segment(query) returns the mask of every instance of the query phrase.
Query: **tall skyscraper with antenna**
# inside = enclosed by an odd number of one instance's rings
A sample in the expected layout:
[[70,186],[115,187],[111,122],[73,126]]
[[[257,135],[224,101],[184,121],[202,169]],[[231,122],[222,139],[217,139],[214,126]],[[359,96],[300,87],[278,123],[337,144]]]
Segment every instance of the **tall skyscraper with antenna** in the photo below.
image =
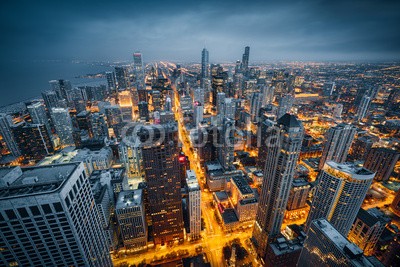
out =
[[201,64],[201,79],[200,84],[201,82],[201,88],[205,89],[205,80],[209,78],[209,53],[207,49],[205,48],[204,47],[202,51]]

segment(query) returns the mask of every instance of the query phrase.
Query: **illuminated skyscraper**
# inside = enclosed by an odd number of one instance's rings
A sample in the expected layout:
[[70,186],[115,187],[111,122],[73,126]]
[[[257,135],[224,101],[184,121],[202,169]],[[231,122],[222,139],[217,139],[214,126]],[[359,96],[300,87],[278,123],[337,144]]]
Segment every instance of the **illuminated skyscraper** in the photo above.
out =
[[367,169],[358,167],[350,163],[345,163],[341,164],[328,160],[325,164],[317,179],[316,188],[307,220],[306,228],[310,227],[313,220],[322,218],[326,219],[342,234],[346,236],[349,232],[371,184],[375,174]]
[[339,124],[336,126],[332,127],[327,131],[326,135],[326,139],[321,158],[319,164],[319,169],[322,169],[325,163],[330,160],[334,161],[338,163],[342,163],[345,162],[351,145],[353,140],[356,133],[356,127],[351,125],[345,124]]
[[170,124],[144,126],[138,131],[138,135],[141,142],[145,180],[147,184],[148,202],[152,224],[155,245],[164,244],[178,240],[183,240],[183,220],[181,196],[181,182],[179,161],[178,134],[178,129],[176,123],[168,123]]
[[264,178],[260,196],[258,209],[252,239],[255,246],[257,254],[264,259],[266,254],[267,244],[275,239],[279,234],[287,204],[292,183],[295,169],[301,148],[303,137],[303,126],[294,115],[284,114],[270,130],[264,134],[270,136],[268,144],[261,144],[268,146],[265,151],[267,159],[264,170]]

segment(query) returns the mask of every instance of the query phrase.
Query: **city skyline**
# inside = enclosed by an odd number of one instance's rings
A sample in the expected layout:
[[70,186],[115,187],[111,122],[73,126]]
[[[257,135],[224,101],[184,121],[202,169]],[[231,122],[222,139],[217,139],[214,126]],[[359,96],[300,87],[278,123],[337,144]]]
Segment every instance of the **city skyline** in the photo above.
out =
[[400,259],[400,31],[400,2],[391,0],[337,1],[318,0],[246,1],[242,0],[200,1],[64,1],[60,3],[46,0],[32,1],[21,0],[2,4],[0,11],[0,57],[0,252],[0,266],[113,266],[117,267],[184,266],[224,267],[397,266]]

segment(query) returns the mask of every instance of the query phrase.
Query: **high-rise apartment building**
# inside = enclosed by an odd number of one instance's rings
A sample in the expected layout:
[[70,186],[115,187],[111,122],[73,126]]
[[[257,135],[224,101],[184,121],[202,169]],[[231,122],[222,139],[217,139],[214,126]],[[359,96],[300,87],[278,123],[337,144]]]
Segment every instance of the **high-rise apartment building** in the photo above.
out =
[[52,108],[51,111],[51,115],[54,127],[58,136],[60,139],[61,144],[66,145],[73,145],[74,143],[73,132],[73,127],[71,118],[68,109],[60,108]]
[[346,236],[349,232],[371,184],[375,174],[368,170],[350,163],[338,163],[328,160],[325,164],[317,179],[316,186],[316,190],[314,194],[309,214],[307,219],[306,228],[310,227],[312,221],[322,218],[326,219],[341,233]]
[[13,126],[12,129],[13,135],[22,155],[27,159],[32,160],[40,160],[54,151],[53,143],[44,124],[28,124],[24,122],[20,122],[20,123]]
[[376,172],[375,179],[377,181],[388,181],[398,160],[400,156],[400,152],[396,150],[385,148],[371,148],[368,153],[364,165],[365,168],[370,170]]
[[309,231],[307,233],[307,238],[304,243],[297,266],[319,266],[324,267],[338,266],[343,266],[362,267],[360,266],[370,267],[375,266],[363,255],[363,251],[353,243],[350,242],[343,234],[338,231],[325,219],[317,219],[311,223]]
[[361,102],[359,106],[358,105],[357,114],[357,121],[360,121],[364,119],[367,115],[368,110],[370,106],[371,100],[370,96],[364,95],[361,100]]
[[262,258],[265,258],[267,244],[276,238],[280,232],[286,208],[293,179],[295,169],[301,148],[303,136],[303,126],[294,115],[286,114],[277,121],[272,130],[264,134],[271,136],[271,142],[267,144],[267,148],[265,151],[267,160],[263,171],[264,175],[263,183],[259,200],[259,204],[252,238],[258,255]]
[[355,135],[356,133],[356,127],[351,125],[345,124],[339,124],[336,126],[332,127],[327,131],[325,144],[323,149],[322,156],[319,163],[319,169],[323,168],[326,162],[331,160],[336,162],[341,163],[345,162]]
[[33,124],[44,124],[49,133],[50,137],[51,135],[51,129],[48,117],[47,116],[45,106],[40,102],[34,102],[27,106],[27,109],[30,115]]
[[98,209],[94,205],[94,200],[89,181],[85,174],[83,163],[69,163],[65,164],[23,168],[17,167],[0,169],[0,241],[2,245],[0,260],[0,265],[7,266],[112,266],[108,244],[100,220]]
[[147,184],[148,200],[149,209],[152,220],[154,243],[157,245],[162,245],[177,240],[183,240],[183,217],[182,210],[180,170],[179,163],[178,131],[176,123],[171,123],[167,124],[144,126],[137,132],[141,143],[145,180]]
[[287,94],[280,99],[279,103],[279,107],[277,113],[277,119],[278,119],[284,115],[284,114],[289,113],[293,105],[294,101],[294,96]]
[[62,107],[62,106],[66,107],[66,103],[59,99],[57,92],[53,90],[42,91],[42,97],[48,110],[51,110],[51,108]]
[[71,81],[61,79],[59,80],[53,80],[49,81],[49,82],[51,89],[57,93],[59,99],[63,99],[67,101],[71,100],[69,99],[68,98],[68,93],[72,90],[72,86],[70,82]]

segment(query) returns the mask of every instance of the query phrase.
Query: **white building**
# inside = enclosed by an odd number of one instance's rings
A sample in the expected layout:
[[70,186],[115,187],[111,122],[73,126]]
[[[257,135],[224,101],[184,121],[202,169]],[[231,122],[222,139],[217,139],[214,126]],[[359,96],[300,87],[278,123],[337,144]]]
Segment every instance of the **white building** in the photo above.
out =
[[195,240],[200,238],[201,228],[201,191],[195,173],[191,170],[186,170],[186,179],[188,195],[188,202],[187,202],[190,224],[190,233],[188,233],[188,238],[191,240]]
[[375,175],[376,174],[362,167],[358,167],[349,163],[340,164],[332,161],[327,161],[317,179],[317,183],[309,214],[306,225],[307,230],[309,228],[313,220],[322,218],[326,219],[341,233],[346,236],[349,232]]

